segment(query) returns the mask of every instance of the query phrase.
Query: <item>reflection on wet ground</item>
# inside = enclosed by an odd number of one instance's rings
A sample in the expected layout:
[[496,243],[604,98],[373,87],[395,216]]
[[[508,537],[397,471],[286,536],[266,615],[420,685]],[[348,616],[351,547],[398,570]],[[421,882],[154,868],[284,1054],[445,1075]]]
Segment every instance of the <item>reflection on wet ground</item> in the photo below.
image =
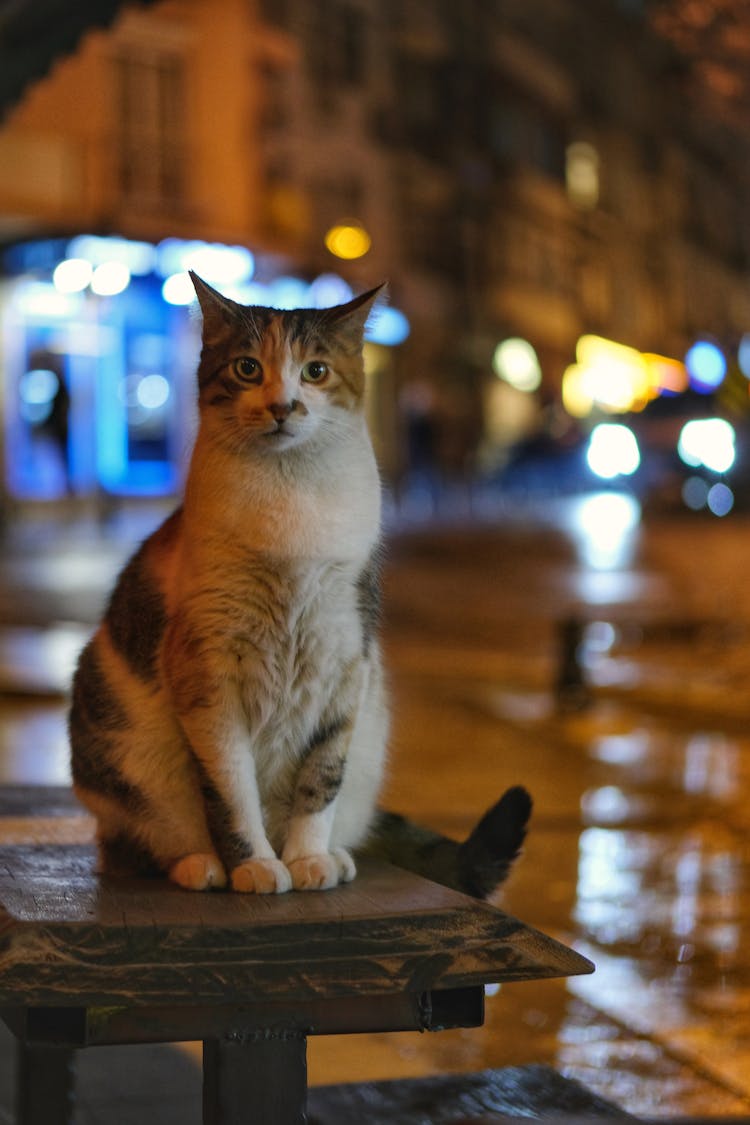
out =
[[[443,679],[432,661],[432,683],[402,683],[406,670],[394,653],[399,698],[408,691],[401,726],[428,724],[436,734],[448,762],[458,745],[469,749],[473,783],[451,778],[461,808],[471,807],[469,791],[491,793],[493,782],[525,780],[537,797],[534,824],[525,855],[503,896],[508,910],[573,943],[597,964],[596,975],[567,982],[506,986],[488,1004],[488,1022],[480,1037],[484,1066],[545,1060],[636,1114],[750,1114],[750,1015],[746,1014],[750,997],[747,802],[750,741],[718,729],[691,729],[683,718],[676,724],[603,696],[579,714],[561,716],[549,691],[515,689],[471,672],[459,685],[455,679],[455,655]],[[425,799],[445,811],[443,829],[460,834],[469,824],[447,812],[450,802],[437,781],[417,777],[417,766],[400,760],[407,777],[393,783],[394,803],[425,818]],[[454,1066],[474,1066],[456,1041]],[[420,792],[420,799],[409,804],[409,792]]]
[[[583,559],[580,538],[531,524],[514,525],[511,533],[473,529],[405,537],[394,543],[387,577],[385,639],[393,698],[392,765],[385,798],[387,805],[459,837],[507,785],[522,782],[534,793],[535,811],[527,847],[503,894],[504,907],[533,925],[575,945],[598,965],[594,976],[505,986],[488,1000],[484,1028],[431,1035],[383,1035],[310,1040],[310,1077],[313,1082],[351,1081],[548,1062],[636,1115],[750,1115],[750,698],[743,689],[750,666],[750,598],[735,564],[741,538],[737,525],[702,528],[700,577],[683,565],[693,550],[694,527],[655,528],[641,535],[628,522],[626,552],[612,563],[612,543],[600,542],[598,556]],[[0,708],[0,781],[64,781],[67,776],[64,701],[51,692],[32,700],[18,684]],[[580,664],[587,691],[578,708],[560,708],[554,689],[559,661],[559,623],[574,614],[582,621]],[[44,682],[43,650],[69,661],[71,634],[31,654],[26,636],[27,667]]]
[[[465,832],[469,819],[451,813],[513,781],[525,781],[535,794],[535,815],[526,853],[507,887],[503,902],[510,911],[580,947],[598,966],[592,978],[504,987],[488,1004],[488,1023],[479,1035],[484,1065],[547,1061],[636,1114],[750,1116],[750,1010],[748,794],[750,790],[750,703],[744,689],[748,668],[750,611],[731,558],[738,530],[731,528],[724,547],[708,534],[711,575],[683,575],[684,557],[692,549],[683,527],[645,543],[660,565],[643,567],[644,550],[627,561],[630,572],[579,570],[557,542],[544,568],[523,549],[501,559],[490,544],[483,559],[497,586],[469,565],[449,654],[442,654],[436,622],[450,614],[444,604],[430,612],[415,572],[429,585],[432,575],[425,560],[414,566],[406,603],[395,616],[398,633],[411,647],[392,646],[401,775],[391,782],[392,803],[424,818],[430,805],[446,831]],[[579,615],[583,632],[580,666],[588,691],[580,710],[561,710],[553,690],[560,656],[558,626],[571,613]],[[426,778],[410,760],[419,745],[419,732],[431,768]],[[473,1065],[459,1041],[452,1044],[454,1067]],[[497,594],[511,585],[517,616],[509,621],[506,601]],[[433,642],[420,645],[415,637],[426,621],[436,631]],[[467,641],[464,662],[456,642],[457,630]],[[446,795],[438,780],[450,771],[451,791]],[[455,776],[457,760],[469,775]]]

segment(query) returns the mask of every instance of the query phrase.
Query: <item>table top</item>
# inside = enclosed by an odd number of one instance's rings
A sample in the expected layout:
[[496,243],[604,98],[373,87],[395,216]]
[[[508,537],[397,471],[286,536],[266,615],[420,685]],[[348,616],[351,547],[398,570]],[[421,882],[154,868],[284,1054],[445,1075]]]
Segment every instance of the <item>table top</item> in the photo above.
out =
[[563,945],[492,906],[385,863],[363,862],[354,882],[327,892],[293,892],[278,896],[243,895],[225,891],[204,893],[187,892],[162,879],[107,879],[95,874],[95,846],[86,840],[92,827],[65,799],[35,806],[4,789],[0,798],[0,1005],[208,1004],[260,1000],[281,1002],[413,992],[592,972],[591,962]]

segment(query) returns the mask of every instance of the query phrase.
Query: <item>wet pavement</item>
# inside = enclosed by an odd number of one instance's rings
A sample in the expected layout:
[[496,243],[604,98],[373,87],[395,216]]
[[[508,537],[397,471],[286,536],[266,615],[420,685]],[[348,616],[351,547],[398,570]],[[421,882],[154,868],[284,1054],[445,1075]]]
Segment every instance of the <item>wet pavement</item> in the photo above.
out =
[[[524,783],[534,794],[535,811],[527,847],[502,896],[504,908],[591,956],[598,969],[592,977],[508,985],[488,998],[484,1028],[429,1036],[385,1035],[310,1040],[309,1066],[312,1083],[381,1079],[533,1063],[548,1064],[633,1113],[657,1117],[701,1115],[750,1118],[750,695],[750,592],[742,564],[750,523],[737,516],[724,522],[687,516],[639,523],[633,505],[608,497],[485,513],[483,525],[399,526],[390,537],[384,632],[395,714],[387,804],[451,834],[462,835],[507,784]],[[6,690],[0,710],[0,781],[63,782],[67,776],[63,691],[73,654],[94,620],[123,553],[142,530],[131,519],[102,533],[95,525],[26,528],[8,544],[0,590],[0,670]],[[557,693],[564,646],[564,621],[578,628],[573,667],[580,677],[573,691]]]

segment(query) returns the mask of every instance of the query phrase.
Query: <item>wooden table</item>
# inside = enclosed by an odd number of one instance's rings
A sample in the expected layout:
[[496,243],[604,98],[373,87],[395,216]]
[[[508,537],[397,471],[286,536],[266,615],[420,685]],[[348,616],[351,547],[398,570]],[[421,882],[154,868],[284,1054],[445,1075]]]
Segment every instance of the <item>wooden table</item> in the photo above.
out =
[[[65,804],[50,815],[24,821],[28,800],[0,791],[0,841],[0,868],[0,1006],[4,1020],[19,1039],[18,1122],[27,1125],[60,1125],[72,1121],[74,1048],[103,1044],[204,1040],[203,1119],[206,1125],[297,1125],[305,1120],[307,1035],[478,1026],[483,1022],[484,983],[581,974],[594,968],[585,958],[495,908],[384,863],[363,864],[354,883],[325,893],[292,893],[281,896],[246,896],[225,892],[196,895],[159,880],[102,880],[95,875],[93,845],[69,840],[83,830],[73,817],[66,832]],[[34,839],[45,839],[53,825],[54,842],[27,843],[23,822]]]

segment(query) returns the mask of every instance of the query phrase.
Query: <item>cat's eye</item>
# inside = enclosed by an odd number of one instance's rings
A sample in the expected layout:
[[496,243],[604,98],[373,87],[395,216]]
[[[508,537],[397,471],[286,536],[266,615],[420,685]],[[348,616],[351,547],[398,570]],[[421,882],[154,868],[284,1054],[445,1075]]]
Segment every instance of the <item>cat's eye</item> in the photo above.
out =
[[329,373],[329,368],[323,361],[310,361],[303,366],[301,376],[303,381],[313,384],[320,384],[325,381]]
[[239,357],[233,361],[231,367],[233,372],[237,378],[244,382],[255,383],[261,383],[263,374],[261,364],[252,357]]

